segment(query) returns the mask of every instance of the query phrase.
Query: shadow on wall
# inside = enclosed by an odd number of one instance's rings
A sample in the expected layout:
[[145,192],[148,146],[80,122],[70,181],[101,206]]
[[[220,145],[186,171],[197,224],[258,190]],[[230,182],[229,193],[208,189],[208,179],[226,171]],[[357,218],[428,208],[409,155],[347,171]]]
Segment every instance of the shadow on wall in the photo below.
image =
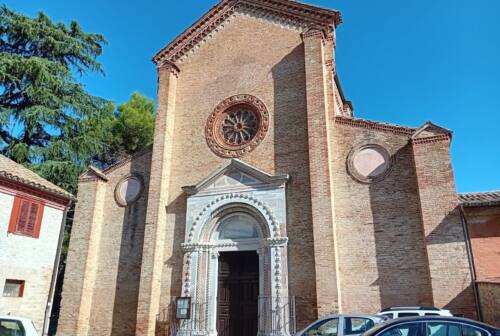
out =
[[[185,193],[182,193],[165,208],[167,215],[167,225],[171,222],[171,218],[175,217],[173,227],[173,231],[167,227],[165,234],[165,246],[173,246],[172,255],[164,255],[163,275],[169,274],[170,280],[166,282],[162,277],[162,283],[167,283],[171,286],[168,293],[164,293],[164,289],[162,284],[162,294],[168,296],[160,300],[160,310],[156,322],[155,333],[158,335],[169,335],[170,331],[176,329],[176,321],[174,309],[176,297],[180,297],[182,292],[183,256],[181,245],[184,241],[185,234],[187,203],[187,197]],[[171,232],[172,236],[168,236]]]
[[451,211],[447,214],[445,218],[426,238],[428,245],[443,244],[456,243],[460,242],[464,242],[464,237],[463,226],[460,218],[458,205]]
[[130,172],[138,174],[144,178],[144,189],[140,198],[132,204],[124,208],[124,217],[122,225],[122,232],[117,274],[115,295],[112,320],[111,336],[135,335],[141,268],[145,226],[147,207],[147,200],[149,181],[149,172],[143,172],[144,168],[139,166],[141,162],[149,159],[149,156],[145,157],[139,157],[131,162]]
[[[426,238],[423,226],[418,187],[412,149],[410,143],[393,155],[393,170],[386,179],[370,185],[370,195],[373,217],[379,278],[375,284],[379,286],[381,307],[417,305],[426,306],[435,306],[433,294],[427,249],[428,245],[445,245],[464,241],[464,232],[457,208],[450,212]],[[464,284],[465,289],[441,308],[449,309],[454,313],[462,314],[468,317],[476,317],[474,295],[471,283]],[[459,261],[456,267],[462,267],[464,261]],[[453,263],[453,260],[441,261]]]
[[471,305],[470,302],[474,302],[474,297],[472,284],[468,286],[460,293],[446,305],[442,308],[448,309],[454,314],[456,314],[460,316],[464,316],[470,318],[477,319],[477,313],[475,309],[474,310],[474,305]]
[[[464,242],[465,244],[465,237],[463,224],[462,224],[459,212],[459,208],[457,205],[453,210],[448,213],[439,225],[435,227],[431,233],[427,235],[426,240],[428,245],[443,245]],[[470,318],[477,318],[477,313],[475,306],[474,290],[472,283],[463,285],[467,285],[458,295],[443,307],[450,310],[455,314],[463,315]],[[463,274],[456,276],[456,280],[460,282],[459,276],[463,278]],[[455,263],[455,260],[447,260],[447,262],[451,264]],[[458,261],[458,264],[462,264],[463,261]],[[466,261],[470,263],[471,259]]]
[[314,257],[314,244],[312,228],[310,179],[309,172],[309,165],[307,119],[307,110],[306,106],[304,48],[302,44],[294,49],[271,69],[274,86],[273,124],[274,130],[275,174],[288,174],[292,177],[287,189],[287,234],[289,239],[288,248],[288,268],[290,296],[296,296],[296,304],[297,328],[302,328],[317,318]]
[[[164,267],[170,270],[171,283],[170,294],[171,298],[181,296],[183,257],[183,253],[180,245],[184,242],[186,222],[187,200],[186,194],[183,191],[179,196],[166,207],[167,215],[169,219],[167,223],[169,222],[171,217],[175,216],[173,235],[173,248],[172,255],[170,256],[165,255]],[[166,232],[169,232],[168,228]]]
[[379,277],[373,285],[378,285],[380,293],[380,300],[382,308],[396,306],[432,305],[433,301],[429,267],[428,263],[421,217],[417,180],[413,162],[413,156],[411,145],[407,144],[396,152],[392,158],[393,167],[389,175],[383,180],[370,184],[369,189],[375,239],[377,266]]

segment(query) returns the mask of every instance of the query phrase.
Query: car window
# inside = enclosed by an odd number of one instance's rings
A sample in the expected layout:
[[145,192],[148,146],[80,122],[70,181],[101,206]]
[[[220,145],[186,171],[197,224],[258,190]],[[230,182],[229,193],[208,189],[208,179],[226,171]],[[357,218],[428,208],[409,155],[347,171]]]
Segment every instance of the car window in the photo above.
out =
[[453,323],[435,322],[431,322],[433,323],[427,323],[426,326],[426,335],[429,336],[462,336],[461,333],[460,325]]
[[400,312],[399,314],[398,312],[398,317],[408,317],[419,316],[419,313],[409,312]]
[[440,314],[436,313],[426,313],[423,315],[428,316],[440,316]]
[[376,336],[418,336],[419,323],[406,323],[405,324],[401,324],[393,327],[389,329],[385,330],[381,333],[380,333]]
[[25,336],[25,332],[20,321],[5,319],[0,319],[0,336]]
[[380,315],[385,316],[391,319],[393,318],[393,314],[391,313],[384,313]]
[[345,323],[344,330],[344,335],[353,335],[360,334],[366,331],[371,328],[375,325],[373,321],[372,320],[367,318],[352,317],[348,317],[344,319]]
[[484,331],[478,328],[471,326],[466,325],[462,325],[462,336],[487,336],[488,334]]
[[323,320],[317,323],[310,328],[305,332],[305,335],[310,336],[337,336],[338,330],[338,318],[334,318],[334,319]]

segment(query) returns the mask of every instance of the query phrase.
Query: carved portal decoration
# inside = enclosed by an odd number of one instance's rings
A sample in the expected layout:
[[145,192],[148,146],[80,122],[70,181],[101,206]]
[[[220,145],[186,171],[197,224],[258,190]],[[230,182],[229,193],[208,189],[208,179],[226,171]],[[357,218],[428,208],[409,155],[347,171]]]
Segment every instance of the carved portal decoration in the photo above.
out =
[[206,140],[208,145],[214,153],[221,157],[229,158],[240,157],[256,148],[262,141],[265,137],[269,127],[269,114],[265,105],[261,100],[251,95],[244,94],[230,97],[222,101],[214,110],[208,119],[205,130]]
[[286,226],[286,186],[288,175],[271,176],[239,160],[231,159],[196,185],[183,187],[188,196],[187,200],[185,238],[181,246],[184,252],[182,286],[182,296],[190,297],[193,304],[191,319],[181,321],[178,336],[194,335],[217,336],[219,262],[220,253],[243,251],[254,251],[258,254],[259,266],[258,305],[258,336],[289,336],[293,321],[291,313],[291,302],[288,286],[288,277],[287,258],[288,242]]
[[347,162],[348,173],[355,179],[363,183],[375,183],[385,178],[390,172],[392,168],[392,159],[390,154],[385,147],[381,145],[371,143],[373,144],[365,144],[354,148],[349,155]]

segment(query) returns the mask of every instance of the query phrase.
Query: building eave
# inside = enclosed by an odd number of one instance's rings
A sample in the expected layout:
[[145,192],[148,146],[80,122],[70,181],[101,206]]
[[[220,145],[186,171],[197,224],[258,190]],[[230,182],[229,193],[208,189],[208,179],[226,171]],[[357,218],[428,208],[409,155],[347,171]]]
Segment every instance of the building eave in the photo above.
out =
[[460,204],[465,207],[483,207],[500,206],[500,191],[494,191],[490,192],[479,192],[467,193],[459,194],[458,197]]
[[240,7],[246,7],[257,8],[274,14],[279,15],[299,21],[306,22],[313,27],[318,27],[326,31],[339,25],[342,21],[340,12],[289,0],[223,0],[208,11],[192,25],[163,48],[159,52],[155,54],[152,60],[155,64],[160,65],[165,60],[175,60],[177,54],[185,53],[193,47],[199,39],[201,39],[216,27],[222,23],[233,13]]

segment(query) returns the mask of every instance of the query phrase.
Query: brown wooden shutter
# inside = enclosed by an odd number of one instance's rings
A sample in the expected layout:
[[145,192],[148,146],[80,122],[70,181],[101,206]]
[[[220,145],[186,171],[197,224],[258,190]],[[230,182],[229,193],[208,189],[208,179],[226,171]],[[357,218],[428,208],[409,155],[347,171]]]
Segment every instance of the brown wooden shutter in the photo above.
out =
[[21,201],[18,220],[17,222],[16,231],[22,233],[27,233],[30,209],[30,202],[26,200],[22,199]]
[[37,201],[28,200],[23,197],[16,196],[14,202],[8,231],[11,233],[18,233],[28,235],[38,239],[41,227],[41,222],[43,217],[44,203]]
[[37,217],[39,208],[39,204],[31,202],[30,203],[30,207],[28,219],[27,223],[26,232],[27,234],[34,235],[35,229],[37,222]]

